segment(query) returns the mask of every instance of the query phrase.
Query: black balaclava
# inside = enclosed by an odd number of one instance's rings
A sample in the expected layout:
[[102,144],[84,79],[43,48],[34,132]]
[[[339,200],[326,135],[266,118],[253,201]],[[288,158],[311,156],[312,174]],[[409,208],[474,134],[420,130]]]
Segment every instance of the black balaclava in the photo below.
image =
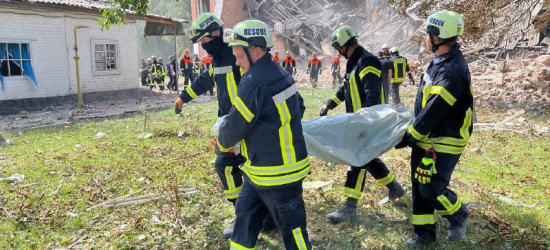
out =
[[211,56],[216,57],[220,53],[223,48],[224,44],[222,36],[217,36],[219,37],[214,37],[213,40],[212,40],[207,43],[202,43],[202,48],[206,50],[208,54],[213,55]]

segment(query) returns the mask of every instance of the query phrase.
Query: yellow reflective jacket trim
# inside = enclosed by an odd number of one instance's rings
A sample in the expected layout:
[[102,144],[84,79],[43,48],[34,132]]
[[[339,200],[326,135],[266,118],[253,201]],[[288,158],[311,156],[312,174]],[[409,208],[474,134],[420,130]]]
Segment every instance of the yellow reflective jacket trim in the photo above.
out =
[[436,94],[440,96],[451,106],[456,102],[456,98],[449,93],[444,87],[440,86],[432,86],[429,93],[432,94]]
[[293,229],[292,231],[298,250],[308,250],[306,244],[300,227]]
[[[290,174],[278,176],[258,176],[250,174],[250,171],[247,169],[246,162],[245,165],[242,169],[251,181],[257,185],[262,186],[277,186],[292,183],[303,179],[309,174],[310,170],[310,166],[308,163],[301,171]],[[309,159],[308,162],[309,164]]]
[[254,117],[254,115],[253,114],[244,103],[241,98],[237,96],[236,100],[234,105],[236,108],[241,114],[245,119],[249,124]]
[[310,164],[309,159],[310,158],[306,158],[300,161],[289,164],[276,166],[253,166],[246,163],[243,165],[242,169],[253,175],[268,177],[273,176],[294,172],[302,169]]
[[363,69],[362,70],[359,75],[361,80],[363,79],[366,74],[371,73],[375,74],[378,77],[380,77],[381,73],[382,72],[378,69],[372,66],[368,66]]
[[233,168],[233,166],[226,166],[224,172],[224,177],[225,177],[228,188],[228,190],[231,190],[236,188],[235,185],[233,178],[232,172]]
[[385,186],[392,182],[395,178],[395,176],[390,172],[386,177],[379,179],[376,180],[377,184],[381,186]]
[[350,80],[350,93],[352,104],[353,112],[354,112],[358,111],[361,107],[361,101],[357,86],[356,80],[355,78],[355,74],[353,74]]
[[255,250],[256,248],[257,247],[249,248],[245,247],[235,242],[231,241],[230,248],[230,250]]
[[366,171],[366,169],[361,169],[357,181],[355,185],[355,191],[359,193],[362,193],[362,191],[361,187],[365,177]]
[[453,204],[449,201],[447,197],[443,195],[441,195],[437,197],[438,201],[444,206],[447,211],[447,214],[450,215],[454,214],[457,210],[458,211],[462,204],[460,198],[461,197],[457,197],[457,200],[455,204]]
[[[464,147],[459,147],[446,145],[442,144],[434,143],[433,146],[436,152],[442,153],[455,154],[462,154]],[[417,145],[422,148],[427,150],[428,149],[430,148],[431,144],[432,143],[428,143],[418,142]]]
[[415,215],[413,213],[412,220],[412,224],[415,225],[424,225],[435,224],[436,222],[434,214]]
[[217,145],[220,151],[223,152],[228,153],[231,148],[232,147],[227,148],[224,148],[220,143],[218,139],[217,144]]
[[[433,139],[433,142],[436,143],[443,144],[447,144],[453,146],[461,147],[465,147],[470,137],[469,127],[470,128],[472,124],[472,111],[470,107],[466,112],[466,113],[462,127],[460,129],[460,134],[462,138],[446,137],[438,137]],[[429,142],[427,141],[423,141],[427,143]]]
[[[381,97],[380,101],[381,99],[381,104],[387,104],[386,100],[385,99],[385,95],[384,88],[382,85],[381,90]],[[381,84],[385,84],[382,82],[381,80]]]
[[228,92],[232,106],[233,105],[235,104],[235,100],[237,96],[237,87],[233,72],[228,74],[226,74],[226,80]]
[[241,154],[247,159],[247,163],[250,164],[250,161],[248,155],[247,147],[246,143],[244,139],[242,139],[241,142]]
[[232,189],[226,190],[224,190],[225,195],[227,199],[234,199],[238,198],[239,195],[241,191],[242,187],[242,186]]
[[295,150],[293,144],[293,134],[290,126],[290,122],[292,118],[287,105],[286,100],[281,103],[276,104],[279,114],[281,123],[281,127],[279,129],[279,134],[281,153],[283,160],[284,164],[287,165],[296,162],[296,157]]
[[358,192],[353,189],[346,187],[344,187],[344,195],[347,197],[359,200],[363,192]]
[[193,98],[193,99],[197,97],[196,93],[193,91],[191,87],[187,87],[186,90],[186,91],[191,98]]
[[333,102],[337,105],[338,105],[342,102],[335,94],[332,98]]
[[426,135],[420,134],[413,126],[413,124],[411,124],[408,128],[408,132],[417,140],[421,141],[425,139],[430,134]]

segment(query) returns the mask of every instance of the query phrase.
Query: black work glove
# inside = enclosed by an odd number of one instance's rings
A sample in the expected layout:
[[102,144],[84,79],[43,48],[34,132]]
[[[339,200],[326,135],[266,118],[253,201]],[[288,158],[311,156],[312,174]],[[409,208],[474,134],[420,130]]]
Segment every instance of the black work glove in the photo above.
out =
[[322,107],[320,111],[320,116],[325,116],[327,115],[329,110],[330,110],[328,106],[328,100],[327,103],[325,103]]

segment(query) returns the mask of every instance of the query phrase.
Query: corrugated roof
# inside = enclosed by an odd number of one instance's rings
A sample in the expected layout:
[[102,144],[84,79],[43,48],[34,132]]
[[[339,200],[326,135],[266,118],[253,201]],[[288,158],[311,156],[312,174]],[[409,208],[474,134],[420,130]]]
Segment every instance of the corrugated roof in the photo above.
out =
[[108,1],[94,0],[20,0],[21,2],[40,3],[56,5],[72,6],[85,8],[92,9],[100,9],[107,8],[113,3]]

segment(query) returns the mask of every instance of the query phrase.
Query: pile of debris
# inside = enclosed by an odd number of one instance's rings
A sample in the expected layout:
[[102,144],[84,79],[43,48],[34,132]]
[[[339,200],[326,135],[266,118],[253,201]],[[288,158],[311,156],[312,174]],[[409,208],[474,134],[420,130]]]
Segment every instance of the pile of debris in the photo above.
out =
[[473,86],[476,100],[476,105],[481,106],[489,106],[504,109],[522,108],[527,111],[543,113],[550,111],[550,55],[537,56],[537,54],[531,54],[531,58],[496,61],[485,57],[477,60],[469,64],[472,77]]

